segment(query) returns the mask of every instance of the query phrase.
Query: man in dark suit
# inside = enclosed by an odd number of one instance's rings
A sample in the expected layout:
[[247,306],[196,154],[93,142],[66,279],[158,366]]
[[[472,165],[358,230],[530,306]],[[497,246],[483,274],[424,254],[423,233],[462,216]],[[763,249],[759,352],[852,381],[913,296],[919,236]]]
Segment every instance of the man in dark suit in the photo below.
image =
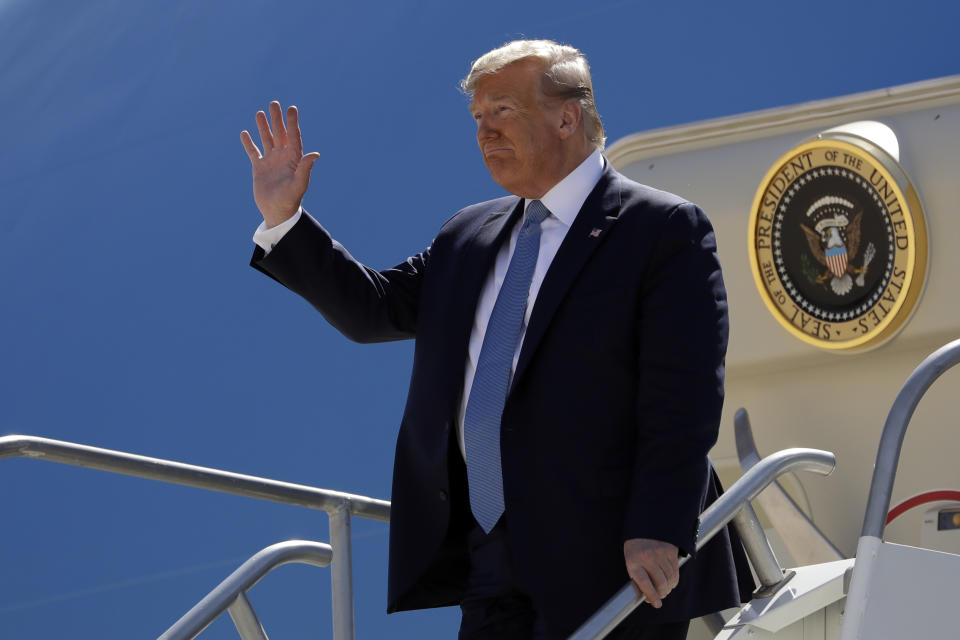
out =
[[640,608],[618,631],[624,638],[685,638],[689,619],[737,604],[745,576],[742,552],[725,531],[692,558],[679,579],[678,554],[694,555],[699,513],[718,496],[719,486],[706,454],[716,440],[723,395],[723,365],[727,336],[727,307],[712,228],[700,209],[676,196],[637,184],[616,173],[601,155],[604,139],[585,58],[575,49],[548,41],[517,41],[481,56],[464,82],[483,158],[494,179],[513,195],[467,207],[448,220],[427,249],[394,268],[378,271],[360,264],[300,207],[317,153],[303,155],[296,108],[270,104],[270,116],[256,114],[263,155],[245,130],[241,138],[253,165],[255,199],[263,217],[252,265],[310,301],[345,336],[363,342],[416,338],[414,367],[395,457],[390,540],[389,611],[461,604],[461,639],[564,638],[630,578],[653,606]]

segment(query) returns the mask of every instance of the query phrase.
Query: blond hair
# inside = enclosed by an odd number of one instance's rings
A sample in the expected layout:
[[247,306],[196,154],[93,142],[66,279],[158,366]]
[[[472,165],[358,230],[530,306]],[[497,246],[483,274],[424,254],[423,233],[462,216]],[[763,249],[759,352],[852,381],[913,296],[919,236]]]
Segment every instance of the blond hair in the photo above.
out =
[[460,83],[461,89],[467,96],[472,98],[478,82],[485,75],[496,73],[508,65],[523,59],[536,58],[543,62],[545,69],[541,90],[548,98],[576,99],[581,107],[586,138],[599,150],[603,150],[606,138],[600,116],[596,108],[588,63],[585,56],[576,48],[548,40],[517,40],[508,43],[483,55],[472,63],[469,73]]

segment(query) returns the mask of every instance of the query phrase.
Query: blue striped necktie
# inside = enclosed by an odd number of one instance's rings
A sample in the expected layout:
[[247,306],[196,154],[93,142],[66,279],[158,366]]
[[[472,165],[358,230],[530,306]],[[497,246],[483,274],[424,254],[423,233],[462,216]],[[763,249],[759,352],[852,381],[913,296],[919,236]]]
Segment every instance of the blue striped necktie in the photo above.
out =
[[464,433],[471,512],[487,534],[493,528],[504,511],[504,504],[500,446],[501,419],[505,404],[514,356],[517,347],[533,274],[538,258],[541,223],[551,213],[538,199],[528,204],[511,260],[487,325],[464,418]]

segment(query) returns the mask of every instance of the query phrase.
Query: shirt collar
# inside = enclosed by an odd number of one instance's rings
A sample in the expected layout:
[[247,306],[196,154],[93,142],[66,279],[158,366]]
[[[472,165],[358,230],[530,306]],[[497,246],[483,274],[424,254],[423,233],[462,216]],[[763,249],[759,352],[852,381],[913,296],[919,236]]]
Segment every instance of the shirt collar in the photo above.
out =
[[[567,226],[571,226],[583,204],[599,180],[604,170],[605,160],[599,150],[594,150],[581,164],[548,191],[540,200],[552,214]],[[528,205],[530,200],[525,200],[524,207]]]

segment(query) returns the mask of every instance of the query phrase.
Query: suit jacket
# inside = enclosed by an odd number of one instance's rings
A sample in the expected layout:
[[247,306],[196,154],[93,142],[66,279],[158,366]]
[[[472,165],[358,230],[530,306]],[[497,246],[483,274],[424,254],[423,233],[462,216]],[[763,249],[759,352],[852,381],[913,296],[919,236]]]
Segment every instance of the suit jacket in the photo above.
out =
[[[628,580],[623,557],[623,540],[644,537],[667,541],[694,556],[699,514],[721,491],[706,454],[716,440],[723,397],[723,371],[728,329],[727,304],[712,228],[702,211],[679,197],[632,182],[608,166],[568,232],[542,284],[530,320],[502,418],[501,447],[505,506],[516,572],[554,635],[569,634]],[[265,258],[258,248],[251,264],[305,298],[348,338],[362,342],[416,338],[410,390],[396,444],[390,534],[389,611],[459,603],[467,572],[465,533],[470,518],[464,464],[456,443],[456,424],[469,336],[479,293],[498,250],[522,212],[522,201],[513,195],[467,207],[446,222],[429,248],[391,269],[378,271],[360,264],[313,219],[305,215]],[[659,610],[641,606],[635,619],[662,622],[690,618],[738,604],[753,585],[740,548],[723,532],[682,569],[680,584]]]

